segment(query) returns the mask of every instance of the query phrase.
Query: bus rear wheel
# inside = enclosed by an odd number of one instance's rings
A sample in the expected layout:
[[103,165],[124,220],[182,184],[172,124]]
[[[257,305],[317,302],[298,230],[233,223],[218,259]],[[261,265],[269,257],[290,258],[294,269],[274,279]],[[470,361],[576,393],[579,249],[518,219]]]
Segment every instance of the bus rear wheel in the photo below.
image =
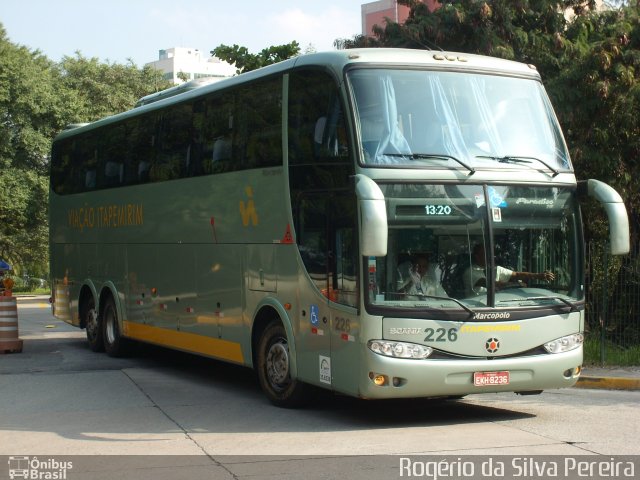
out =
[[260,386],[271,403],[279,407],[291,408],[299,406],[304,403],[307,388],[305,384],[291,377],[291,361],[286,332],[282,324],[278,321],[274,321],[267,326],[261,336],[258,345],[257,367]]
[[95,300],[91,297],[87,302],[86,306],[83,310],[84,322],[88,342],[91,350],[95,352],[99,352],[104,351],[104,346],[102,326],[95,305]]
[[117,310],[113,298],[108,298],[102,311],[101,320],[100,322],[104,345],[104,349],[109,356],[116,357],[120,357],[126,355],[127,351],[127,343],[126,339],[122,337],[119,326]]

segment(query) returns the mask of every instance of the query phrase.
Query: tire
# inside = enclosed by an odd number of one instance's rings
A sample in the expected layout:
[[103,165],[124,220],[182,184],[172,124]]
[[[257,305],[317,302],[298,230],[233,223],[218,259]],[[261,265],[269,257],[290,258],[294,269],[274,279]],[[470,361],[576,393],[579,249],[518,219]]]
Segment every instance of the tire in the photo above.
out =
[[306,393],[307,387],[304,383],[292,378],[290,370],[291,364],[286,332],[280,321],[272,321],[265,329],[258,343],[257,362],[258,377],[261,388],[271,403],[278,407],[293,408],[302,405],[306,399]]
[[95,352],[100,352],[104,351],[103,330],[99,315],[95,305],[95,301],[92,296],[87,300],[87,304],[83,312],[83,321],[85,326],[87,339],[91,350]]
[[110,296],[107,300],[102,311],[100,321],[105,351],[109,356],[116,357],[121,357],[127,355],[127,341],[121,334],[118,319],[117,311],[114,300]]

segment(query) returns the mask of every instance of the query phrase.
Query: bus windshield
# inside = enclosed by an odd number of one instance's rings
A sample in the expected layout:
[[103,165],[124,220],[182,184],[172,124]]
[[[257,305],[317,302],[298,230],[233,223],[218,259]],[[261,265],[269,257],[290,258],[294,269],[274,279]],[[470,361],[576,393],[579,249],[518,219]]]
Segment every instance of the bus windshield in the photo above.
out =
[[534,79],[471,73],[419,70],[381,69],[356,69],[347,73],[355,101],[360,137],[361,161],[368,166],[427,168],[439,167],[495,168],[497,164],[506,169],[510,165],[529,166],[533,169],[557,171],[571,169],[568,152],[554,113],[541,83]]
[[580,218],[574,190],[564,187],[496,186],[437,184],[380,184],[386,198],[389,233],[387,256],[368,258],[369,286],[369,305],[395,310],[409,310],[413,316],[427,309],[431,318],[437,317],[439,309],[444,318],[454,309],[472,312],[477,308],[575,308],[575,303],[583,298],[581,262]]

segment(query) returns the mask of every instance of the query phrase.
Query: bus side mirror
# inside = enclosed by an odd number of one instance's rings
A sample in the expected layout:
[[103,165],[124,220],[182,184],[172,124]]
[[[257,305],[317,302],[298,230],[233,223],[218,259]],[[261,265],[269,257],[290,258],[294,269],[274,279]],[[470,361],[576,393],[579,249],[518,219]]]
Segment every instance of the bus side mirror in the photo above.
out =
[[386,256],[387,252],[387,246],[388,232],[386,208],[384,196],[378,185],[368,177],[361,174],[355,174],[355,188],[358,201],[360,215],[361,227],[360,245],[361,255],[366,256]]
[[579,194],[595,198],[602,204],[608,216],[610,237],[610,253],[614,255],[620,255],[628,253],[630,249],[630,243],[629,224],[627,212],[623,201],[619,194],[610,186],[600,181],[593,179],[579,182]]

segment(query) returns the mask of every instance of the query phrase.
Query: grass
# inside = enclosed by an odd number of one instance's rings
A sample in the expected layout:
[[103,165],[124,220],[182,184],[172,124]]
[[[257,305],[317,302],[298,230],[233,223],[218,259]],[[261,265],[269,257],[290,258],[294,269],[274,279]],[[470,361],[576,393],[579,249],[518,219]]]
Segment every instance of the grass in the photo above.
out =
[[37,288],[33,290],[27,291],[16,291],[16,289],[13,289],[13,295],[16,296],[40,295],[48,295],[52,294],[50,288],[46,287],[44,288]]
[[601,343],[599,338],[592,338],[586,337],[584,345],[584,365],[628,366],[640,366],[640,345],[637,345],[625,348],[608,342],[605,343],[604,362],[601,361]]

